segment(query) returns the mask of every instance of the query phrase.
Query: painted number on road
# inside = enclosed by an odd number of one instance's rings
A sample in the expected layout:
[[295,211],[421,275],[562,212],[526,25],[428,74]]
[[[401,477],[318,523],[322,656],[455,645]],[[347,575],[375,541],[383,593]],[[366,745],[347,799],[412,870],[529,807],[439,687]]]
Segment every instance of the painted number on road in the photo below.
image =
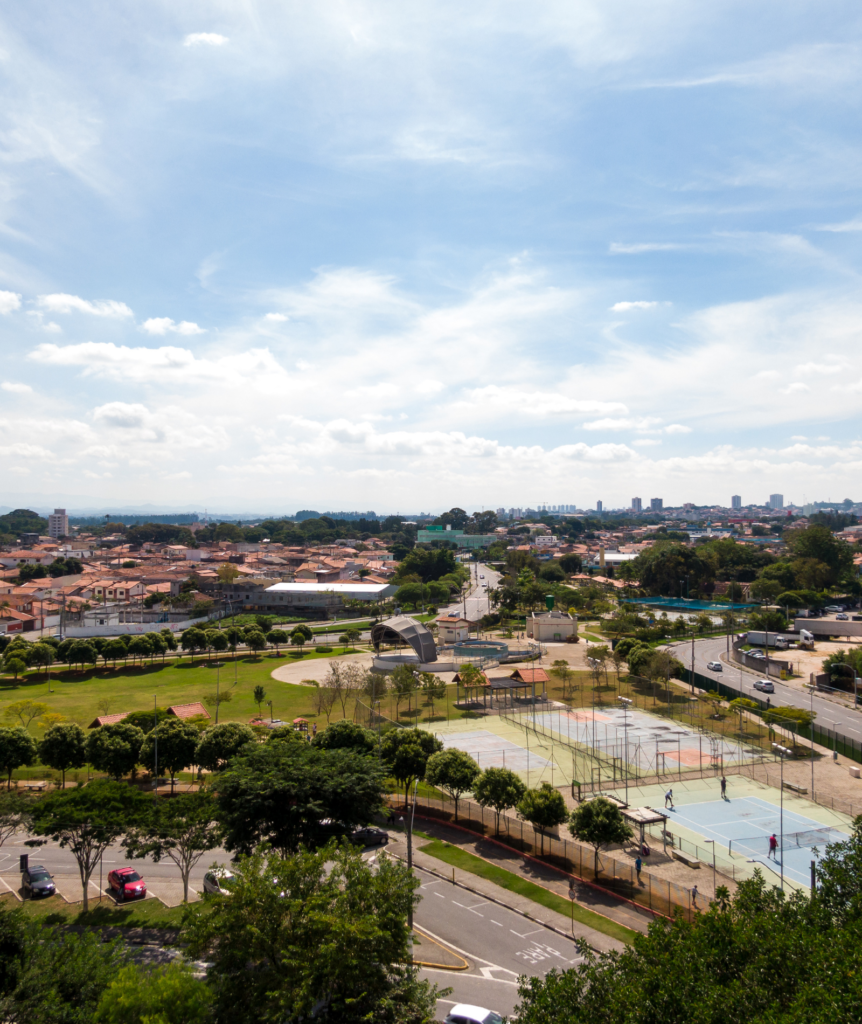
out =
[[546,944],[535,942],[529,947],[516,953],[517,957],[524,960],[529,965],[534,966],[542,961],[557,958],[567,963],[571,963],[571,960],[558,951]]

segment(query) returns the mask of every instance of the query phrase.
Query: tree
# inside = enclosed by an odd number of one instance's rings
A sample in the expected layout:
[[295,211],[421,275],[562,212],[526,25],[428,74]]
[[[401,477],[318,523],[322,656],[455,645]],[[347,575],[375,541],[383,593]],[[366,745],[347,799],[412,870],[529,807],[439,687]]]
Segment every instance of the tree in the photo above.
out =
[[226,849],[247,854],[265,841],[282,853],[294,852],[300,845],[313,846],[319,839],[319,821],[328,818],[347,826],[366,825],[380,805],[386,771],[375,759],[348,749],[327,749],[305,743],[280,741],[257,746],[234,758],[218,775],[216,781],[219,820],[223,823]]
[[28,829],[31,819],[30,810],[33,802],[31,798],[17,790],[13,791],[0,791],[0,849],[5,842],[19,831],[24,831]]
[[86,759],[96,770],[105,772],[116,780],[134,771],[140,761],[144,735],[143,730],[127,721],[100,726],[90,732],[86,740]]
[[265,689],[262,685],[256,685],[253,692],[253,701],[257,704],[259,716],[262,712],[262,707],[267,698],[267,693]]
[[291,631],[290,636],[291,643],[299,647],[301,652],[304,645],[310,637],[307,636],[308,631],[306,627],[298,626]]
[[95,1024],[209,1024],[212,1020],[213,991],[206,981],[195,976],[194,967],[176,959],[169,966],[150,969],[135,965],[123,967],[102,994],[92,1019]]
[[23,674],[27,668],[27,663],[15,653],[4,657],[3,662],[3,668],[6,673],[12,674],[15,682],[17,683],[19,676]]
[[562,794],[549,783],[543,781],[537,789],[527,789],[517,806],[518,817],[529,822],[541,834],[541,853],[543,854],[544,831],[558,826],[567,820],[568,814]]
[[397,666],[390,676],[390,687],[395,697],[396,703],[396,717],[402,700],[409,697],[417,690],[419,683],[417,670],[409,664],[402,664]]
[[419,582],[406,582],[399,587],[395,595],[395,600],[398,605],[403,606],[411,605],[414,609],[425,602],[428,598],[428,591],[426,586]]
[[190,957],[207,957],[208,979],[216,996],[216,1019],[242,1024],[265,1024],[309,1020],[318,1015],[332,1021],[428,1022],[435,1018],[434,989],[417,979],[411,961],[410,934],[406,926],[407,913],[416,903],[416,882],[404,865],[388,857],[372,867],[355,849],[331,845],[316,852],[302,852],[284,859],[265,851],[239,862],[230,896],[215,896],[189,909],[183,934]]
[[179,718],[170,717],[163,720],[150,732],[145,736],[141,749],[141,763],[149,767],[153,775],[161,768],[167,769],[170,775],[172,794],[174,787],[176,774],[194,763],[199,739],[197,731],[194,726]]
[[28,919],[20,909],[0,913],[0,1020],[23,1024],[86,1024],[90,1022],[102,992],[129,958],[122,939],[107,941],[97,931],[75,930],[47,925],[43,917]]
[[582,803],[573,810],[569,818],[569,832],[579,841],[594,847],[594,877],[599,878],[599,852],[602,847],[611,844],[621,844],[634,835],[633,830],[623,817],[617,805],[602,795]]
[[442,741],[426,731],[410,729],[397,730],[393,729],[384,736],[381,745],[381,756],[388,766],[392,777],[405,787],[405,806],[409,801],[409,790],[414,781],[424,779],[427,762],[431,755],[443,749]]
[[224,563],[215,570],[221,583],[229,584],[233,582],[239,574],[239,569],[234,563]]
[[38,747],[38,755],[41,762],[48,767],[61,772],[62,779],[61,786],[65,789],[65,772],[70,769],[83,767],[86,763],[86,737],[81,727],[74,723],[57,724],[48,729]]
[[116,638],[109,641],[103,648],[102,655],[105,660],[109,658],[113,660],[115,669],[119,659],[125,659],[127,654],[127,646],[121,638]]
[[477,762],[465,752],[455,748],[450,748],[434,754],[428,759],[425,770],[425,780],[431,785],[446,790],[455,801],[455,821],[458,816],[458,804],[461,796],[472,789],[477,779],[481,774],[481,770]]
[[193,664],[195,651],[203,650],[206,648],[207,640],[204,631],[196,627],[191,627],[183,631],[180,642],[183,650],[188,650],[191,654]]
[[92,642],[85,640],[74,640],[71,645],[68,656],[70,665],[81,665],[81,672],[87,664],[95,666],[98,660],[98,653]]
[[218,724],[219,709],[222,704],[231,702],[233,698],[232,693],[228,690],[224,689],[220,689],[209,694],[204,697],[204,703],[215,709],[215,723]]
[[55,659],[54,649],[48,643],[37,643],[32,649],[30,657],[30,663],[35,666],[44,668],[47,675]]
[[209,649],[217,653],[221,653],[227,650],[229,646],[229,641],[225,633],[220,630],[206,630],[205,634],[207,638],[207,644]]
[[146,635],[142,635],[132,637],[129,642],[127,653],[132,655],[132,664],[135,665],[135,659],[139,657],[142,665],[145,657],[149,656],[153,651],[150,641]]
[[431,708],[431,715],[434,716],[435,712],[435,701],[445,699],[446,693],[446,686],[445,682],[439,675],[429,672],[422,672],[420,675],[422,689],[426,697],[426,702]]
[[283,629],[271,629],[266,635],[266,641],[268,643],[276,648],[276,654],[278,655],[280,646],[286,644],[288,641],[288,634]]
[[562,556],[559,561],[560,566],[564,572],[570,575],[580,573],[582,569],[582,560],[580,556],[574,553],[570,553]]
[[0,771],[7,772],[7,789],[11,789],[11,779],[13,771],[21,767],[32,765],[36,762],[38,753],[36,741],[21,725],[16,727],[0,727]]
[[216,822],[216,807],[212,795],[206,792],[190,792],[177,795],[168,800],[160,800],[149,817],[141,820],[129,833],[123,841],[124,848],[135,858],[150,856],[157,863],[166,858],[172,861],[180,871],[184,893],[183,902],[188,902],[190,873],[205,854],[218,846],[221,836],[220,826]]
[[58,842],[61,848],[70,850],[77,861],[83,892],[83,910],[87,912],[89,904],[88,887],[90,878],[105,850],[140,820],[151,805],[148,797],[133,788],[114,781],[98,779],[83,787],[53,792],[35,803],[33,811],[33,832]]
[[194,763],[209,771],[217,771],[241,751],[247,744],[257,742],[254,732],[249,726],[235,722],[229,722],[215,725],[206,730],[198,743],[194,757]]
[[50,705],[46,703],[35,701],[31,699],[25,699],[8,704],[4,710],[3,716],[6,720],[13,721],[17,719],[22,727],[28,728],[34,718],[39,718],[50,711]]
[[553,661],[552,671],[562,683],[564,699],[568,697],[569,684],[573,676],[573,673],[567,661],[561,659]]
[[350,749],[365,754],[372,754],[377,748],[377,738],[374,733],[358,724],[347,719],[343,719],[329,726],[324,730],[320,731],[312,740],[312,746],[330,749]]
[[[401,559],[394,578],[396,582],[400,582],[409,576],[418,576],[420,583],[428,583],[441,578],[458,570],[458,565],[451,550],[441,548],[433,549],[414,548]],[[441,539],[447,539],[443,535]]]
[[266,648],[267,642],[263,633],[258,630],[252,630],[246,633],[245,641],[248,648],[256,653],[258,653]]
[[500,816],[503,811],[517,806],[526,793],[526,787],[519,777],[510,769],[493,767],[485,770],[477,779],[473,788],[474,798],[483,807],[492,807],[496,815],[495,832],[499,833]]

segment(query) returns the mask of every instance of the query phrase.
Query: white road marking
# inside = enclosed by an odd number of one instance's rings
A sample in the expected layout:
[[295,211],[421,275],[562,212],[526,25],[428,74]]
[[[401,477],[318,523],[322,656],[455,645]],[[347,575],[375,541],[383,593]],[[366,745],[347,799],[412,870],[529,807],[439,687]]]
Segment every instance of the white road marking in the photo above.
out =
[[437,896],[440,898],[446,899],[446,898],[443,894],[436,892],[432,893],[436,896]]
[[[459,971],[458,976],[459,980],[464,977],[517,987],[518,982],[500,978],[485,976],[481,974],[465,973]],[[421,968],[422,973],[437,973],[447,975],[451,980],[452,976],[452,970],[429,968]]]
[[498,922],[497,922],[492,919],[490,919],[492,924],[497,925],[495,926],[503,927],[503,925]]
[[519,933],[513,929],[510,928],[510,932],[515,935],[519,937],[524,938],[537,933],[545,931],[543,927],[527,933]]

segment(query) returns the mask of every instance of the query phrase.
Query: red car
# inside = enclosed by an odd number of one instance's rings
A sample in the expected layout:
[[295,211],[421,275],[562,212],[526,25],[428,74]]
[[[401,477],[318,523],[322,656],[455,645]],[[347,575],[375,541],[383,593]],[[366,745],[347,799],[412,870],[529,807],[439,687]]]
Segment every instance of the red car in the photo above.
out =
[[132,867],[125,867],[110,871],[108,877],[108,885],[118,900],[122,900],[134,898],[144,898],[147,892],[146,885],[141,876]]

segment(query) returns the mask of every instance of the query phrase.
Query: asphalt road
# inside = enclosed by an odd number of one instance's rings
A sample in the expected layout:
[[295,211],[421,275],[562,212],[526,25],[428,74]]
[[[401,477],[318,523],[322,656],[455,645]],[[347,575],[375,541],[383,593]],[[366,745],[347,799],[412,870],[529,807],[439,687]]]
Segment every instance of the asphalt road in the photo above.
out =
[[450,614],[464,615],[466,606],[466,617],[472,621],[477,621],[490,611],[490,603],[484,585],[488,584],[492,589],[497,587],[502,575],[483,563],[466,563],[471,570],[471,580],[466,597],[457,603],[453,603],[448,610]]
[[416,873],[422,883],[420,891],[422,898],[414,918],[418,927],[468,959],[471,966],[465,972],[422,968],[421,975],[441,987],[452,987],[452,993],[438,1002],[441,1020],[455,1002],[465,1002],[491,1009],[501,1014],[511,1014],[518,1003],[517,979],[519,975],[543,977],[552,968],[565,969],[581,962],[573,943],[538,924],[417,868]]
[[[798,686],[783,683],[771,676],[775,690],[774,694],[764,694],[755,690],[753,684],[756,679],[765,677],[765,671],[759,674],[739,666],[732,662],[728,656],[726,638],[695,640],[695,671],[709,678],[714,678],[735,689],[743,696],[755,697],[763,701],[769,695],[772,706],[785,706],[802,708],[815,711],[817,725],[834,731],[839,736],[852,739],[858,742],[862,741],[862,712],[826,699],[814,693],[813,699],[809,692],[801,692]],[[691,641],[668,645],[687,668],[691,665]],[[717,673],[707,668],[708,661],[720,661],[723,667],[722,672]]]

